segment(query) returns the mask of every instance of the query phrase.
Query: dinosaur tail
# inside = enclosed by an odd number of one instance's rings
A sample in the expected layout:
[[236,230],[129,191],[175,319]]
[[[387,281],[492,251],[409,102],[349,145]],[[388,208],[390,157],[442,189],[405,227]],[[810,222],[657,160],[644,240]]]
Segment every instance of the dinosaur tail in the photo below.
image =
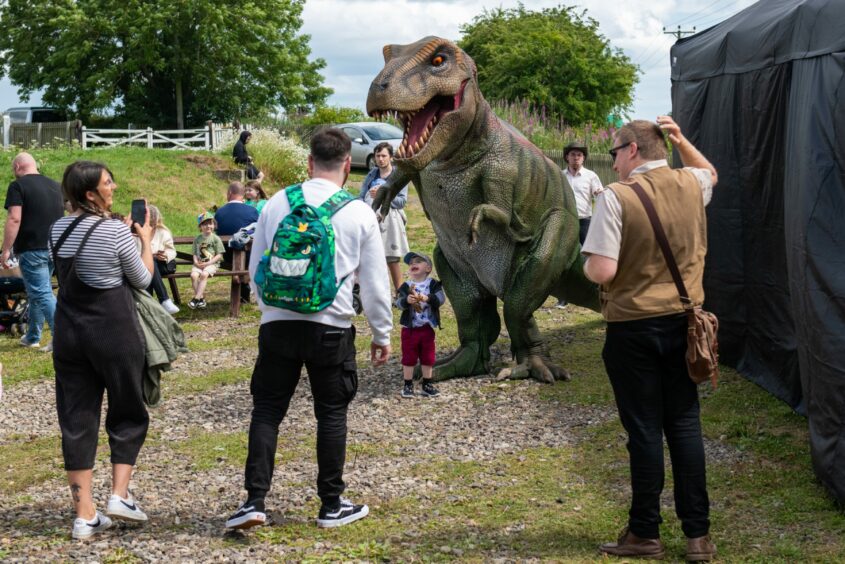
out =
[[560,279],[554,295],[559,298],[564,299],[570,303],[596,311],[600,311],[599,290],[599,286],[585,277],[583,270],[585,259],[579,252],[577,257],[568,270],[564,272]]

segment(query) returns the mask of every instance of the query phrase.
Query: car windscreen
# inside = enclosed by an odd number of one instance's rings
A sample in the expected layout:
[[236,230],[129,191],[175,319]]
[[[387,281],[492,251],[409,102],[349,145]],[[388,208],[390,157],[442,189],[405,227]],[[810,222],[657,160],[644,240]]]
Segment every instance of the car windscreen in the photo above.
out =
[[28,115],[28,110],[16,110],[7,112],[10,118],[10,123],[26,123]]
[[403,136],[403,131],[393,125],[381,123],[376,123],[376,124],[361,126],[361,127],[369,138],[374,141],[381,141],[391,139],[401,139]]

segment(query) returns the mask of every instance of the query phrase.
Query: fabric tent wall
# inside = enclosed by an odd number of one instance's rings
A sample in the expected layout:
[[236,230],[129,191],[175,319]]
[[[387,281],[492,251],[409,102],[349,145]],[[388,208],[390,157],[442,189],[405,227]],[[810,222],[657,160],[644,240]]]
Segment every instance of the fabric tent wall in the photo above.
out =
[[845,2],[829,0],[769,0],[754,5],[716,27],[678,42],[672,50],[673,114],[690,140],[714,163],[720,180],[708,210],[708,254],[704,280],[707,304],[719,317],[722,360],[808,417],[813,463],[817,475],[840,502],[845,505],[845,156],[845,12]]

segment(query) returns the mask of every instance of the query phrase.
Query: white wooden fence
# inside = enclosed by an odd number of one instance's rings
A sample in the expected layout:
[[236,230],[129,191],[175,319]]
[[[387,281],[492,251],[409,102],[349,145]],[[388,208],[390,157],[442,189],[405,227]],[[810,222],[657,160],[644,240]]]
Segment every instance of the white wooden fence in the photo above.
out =
[[95,147],[139,146],[149,148],[183,149],[200,149],[213,150],[229,143],[238,132],[227,126],[208,121],[205,128],[156,130],[151,128],[139,129],[109,129],[84,127],[79,121],[52,123],[12,124],[8,115],[4,115],[2,121],[2,143],[4,149],[14,146],[24,148],[71,143],[77,140],[83,149]]
[[81,127],[81,145],[84,150],[92,146],[106,146],[110,147],[125,146],[140,146],[148,148],[185,149],[201,149],[212,150],[223,142],[223,128],[216,124],[209,122],[206,128],[192,129],[185,129],[155,130],[151,128],[141,129],[106,129]]

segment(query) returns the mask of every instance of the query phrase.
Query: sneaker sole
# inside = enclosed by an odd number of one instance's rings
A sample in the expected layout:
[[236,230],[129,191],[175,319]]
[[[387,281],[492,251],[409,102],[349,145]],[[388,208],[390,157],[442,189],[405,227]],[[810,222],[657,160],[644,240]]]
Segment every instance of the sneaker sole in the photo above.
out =
[[331,528],[343,526],[364,518],[369,514],[369,510],[368,506],[364,506],[361,512],[340,519],[324,520],[317,518],[317,526],[321,528]]
[[266,515],[258,512],[252,512],[240,517],[236,519],[231,519],[226,522],[226,529],[237,529],[239,530],[246,529],[265,524],[266,520]]
[[106,515],[113,519],[117,519],[129,522],[136,522],[134,523],[147,522],[148,520],[148,516],[142,513],[140,517],[137,513],[129,511],[123,512],[122,510],[118,510],[106,509]]
[[400,396],[403,398],[410,399],[412,399],[416,396],[413,394],[409,394],[401,393],[400,391]]
[[102,526],[85,534],[77,533],[76,531],[72,531],[72,538],[75,540],[87,540],[113,527],[114,523],[112,522],[106,526]]
[[109,529],[113,525],[109,525],[111,526],[105,528],[101,528],[95,531],[93,531],[87,534],[79,534],[75,532],[72,533],[72,538],[75,540],[89,540],[93,537]]

